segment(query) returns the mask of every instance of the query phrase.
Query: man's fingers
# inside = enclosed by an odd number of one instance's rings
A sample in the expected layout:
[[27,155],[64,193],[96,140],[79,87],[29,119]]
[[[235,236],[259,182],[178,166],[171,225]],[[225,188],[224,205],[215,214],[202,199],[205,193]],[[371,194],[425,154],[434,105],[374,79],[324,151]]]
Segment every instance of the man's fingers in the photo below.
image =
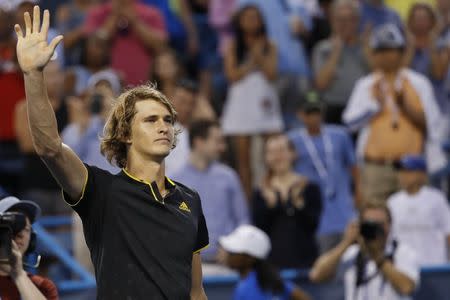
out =
[[20,25],[16,24],[15,24],[14,28],[17,36],[19,40],[20,39],[23,38],[23,33],[21,28]]
[[29,13],[27,12],[25,12],[24,15],[25,27],[26,35],[32,34],[31,33],[31,29],[32,27],[31,22],[31,18]]
[[40,23],[40,10],[38,5],[34,6],[33,15],[33,25],[32,32],[35,33],[39,33]]
[[49,21],[50,17],[48,9],[44,10],[43,19],[42,23],[41,32],[44,36],[47,41],[48,32],[49,28]]
[[61,41],[63,38],[63,36],[61,35],[59,35],[53,39],[49,45],[49,46],[51,50],[53,54],[57,46]]

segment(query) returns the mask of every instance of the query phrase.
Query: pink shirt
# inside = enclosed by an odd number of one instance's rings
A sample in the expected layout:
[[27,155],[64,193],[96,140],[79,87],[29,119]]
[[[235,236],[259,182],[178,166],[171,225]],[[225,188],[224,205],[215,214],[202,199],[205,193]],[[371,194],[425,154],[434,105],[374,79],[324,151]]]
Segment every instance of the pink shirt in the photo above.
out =
[[[143,83],[149,79],[149,74],[152,63],[153,57],[151,50],[145,47],[129,25],[127,35],[118,32],[112,37],[111,54],[111,67],[120,73],[123,77],[127,85],[137,85]],[[136,3],[135,6],[137,16],[151,29],[166,34],[166,29],[163,16],[158,9],[142,4]],[[106,21],[111,14],[112,8],[110,2],[102,5],[97,6],[90,11],[87,17],[85,25],[85,34],[91,34],[100,28]]]

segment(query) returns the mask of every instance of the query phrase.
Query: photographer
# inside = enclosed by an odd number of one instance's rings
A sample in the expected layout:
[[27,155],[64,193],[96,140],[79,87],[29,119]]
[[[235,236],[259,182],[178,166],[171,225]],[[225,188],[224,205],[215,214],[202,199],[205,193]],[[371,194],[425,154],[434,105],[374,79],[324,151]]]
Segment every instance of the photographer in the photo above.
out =
[[[11,243],[11,257],[9,262],[0,262],[0,299],[5,300],[34,300],[47,299],[54,300],[58,299],[58,295],[57,290],[53,282],[46,278],[40,276],[28,274],[23,267],[23,259],[34,246],[35,240],[35,236],[33,236],[31,225],[35,221],[41,210],[35,203],[28,201],[21,201],[14,197],[6,197],[0,201],[0,214],[5,216],[5,213],[15,212],[19,215],[25,215],[25,219],[20,223],[17,219],[10,224],[13,233],[13,237]],[[5,226],[4,218],[0,225]],[[4,249],[3,245],[0,244],[0,248]]]
[[383,203],[366,203],[361,209],[359,222],[352,223],[348,226],[343,239],[340,244],[320,257],[315,264],[309,275],[311,282],[323,282],[338,274],[344,274],[346,300],[370,299],[382,300],[409,299],[419,282],[419,268],[416,256],[412,249],[391,239],[390,238],[391,217],[388,209]]

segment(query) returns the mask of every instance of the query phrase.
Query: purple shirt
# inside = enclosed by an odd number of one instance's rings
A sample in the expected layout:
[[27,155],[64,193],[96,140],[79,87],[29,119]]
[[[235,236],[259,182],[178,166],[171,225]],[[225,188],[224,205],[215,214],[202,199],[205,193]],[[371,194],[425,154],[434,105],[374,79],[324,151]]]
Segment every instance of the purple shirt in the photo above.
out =
[[206,169],[202,171],[195,168],[192,164],[188,163],[171,176],[175,180],[195,190],[199,193],[204,214],[209,234],[210,243],[208,248],[202,251],[202,258],[205,260],[214,260],[218,249],[218,238],[231,232],[240,225],[249,223],[249,218],[247,202],[238,177],[235,171],[223,164],[218,162],[214,162]]

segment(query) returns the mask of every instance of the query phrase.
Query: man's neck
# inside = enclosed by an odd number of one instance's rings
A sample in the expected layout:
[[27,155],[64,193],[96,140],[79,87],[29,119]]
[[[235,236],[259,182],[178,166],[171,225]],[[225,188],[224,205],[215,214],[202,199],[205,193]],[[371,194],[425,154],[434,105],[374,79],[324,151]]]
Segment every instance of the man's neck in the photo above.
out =
[[416,194],[422,189],[423,185],[421,184],[414,184],[416,185],[412,185],[409,187],[405,188],[405,189],[407,193],[407,194],[411,195],[415,195]]
[[321,126],[317,126],[319,127],[307,127],[306,129],[309,135],[312,136],[316,136],[321,134]]
[[400,69],[396,69],[398,70],[386,71],[384,71],[382,72],[385,79],[389,82],[395,82],[400,71]]
[[125,168],[127,172],[138,179],[143,180],[150,183],[155,181],[157,185],[160,192],[165,190],[165,168],[163,158],[160,163],[158,160],[154,160],[146,159],[137,155],[129,155],[132,153],[128,153],[127,164]]
[[191,165],[195,168],[200,171],[203,171],[207,169],[208,167],[212,162],[206,159],[200,154],[194,151],[192,151],[190,155],[190,160],[189,158]]

